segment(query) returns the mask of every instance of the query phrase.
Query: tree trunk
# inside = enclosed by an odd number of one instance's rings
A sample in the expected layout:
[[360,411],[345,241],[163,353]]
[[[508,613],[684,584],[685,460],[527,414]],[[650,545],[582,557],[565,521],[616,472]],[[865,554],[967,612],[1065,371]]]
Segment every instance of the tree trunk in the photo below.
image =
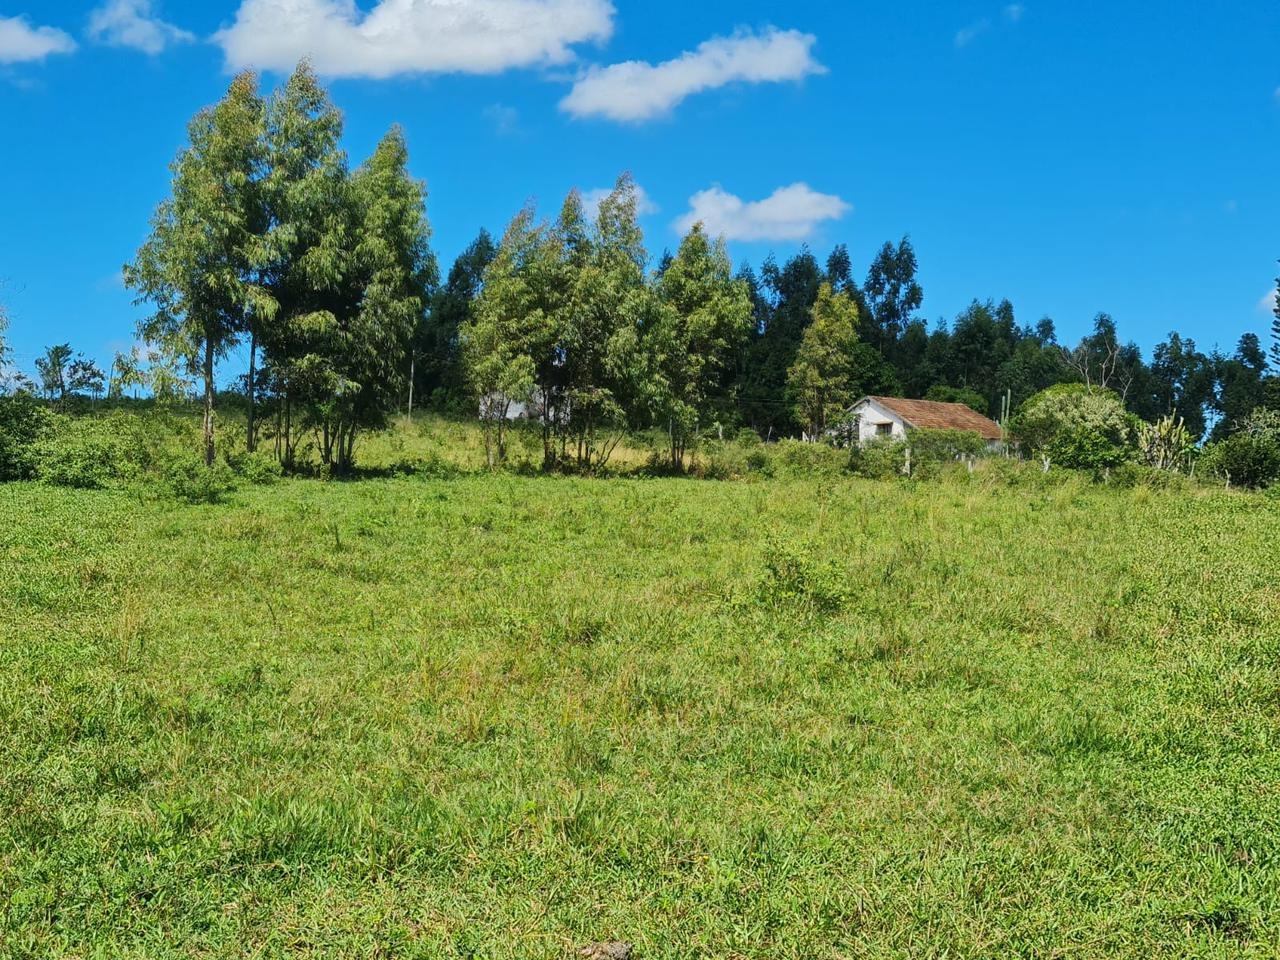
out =
[[214,398],[214,360],[215,356],[213,339],[206,337],[203,367],[204,388],[203,411],[203,429],[204,459],[207,467],[213,467],[215,456],[214,420],[213,416]]
[[411,354],[411,360],[409,382],[408,403],[407,417],[412,422],[414,394],[414,386],[416,371],[416,354]]
[[255,404],[256,400],[256,334],[251,332],[249,365],[247,379],[247,393],[248,405],[246,446],[249,453],[255,452],[256,446]]

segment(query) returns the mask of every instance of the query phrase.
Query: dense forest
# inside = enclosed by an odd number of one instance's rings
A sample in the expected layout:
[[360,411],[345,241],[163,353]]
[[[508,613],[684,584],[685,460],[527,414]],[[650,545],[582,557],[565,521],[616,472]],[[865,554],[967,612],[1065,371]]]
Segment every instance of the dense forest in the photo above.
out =
[[626,431],[664,430],[675,468],[700,436],[752,431],[764,440],[837,437],[844,411],[857,396],[870,393],[964,403],[1008,424],[1044,391],[1066,384],[1104,393],[1124,410],[1135,435],[1144,428],[1174,431],[1196,446],[1259,430],[1255,412],[1280,409],[1280,309],[1269,356],[1260,335],[1245,334],[1228,354],[1173,332],[1147,356],[1102,312],[1078,343],[1062,342],[1052,318],[1021,319],[1008,300],[976,300],[951,321],[925,319],[922,274],[909,237],[882,245],[862,270],[843,243],[822,258],[806,248],[784,261],[734,267],[723,243],[696,225],[674,250],[652,258],[637,220],[637,187],[626,173],[594,210],[574,191],[547,220],[531,206],[519,212],[498,239],[483,229],[442,276],[431,248],[424,185],[410,176],[405,135],[392,128],[368,160],[353,168],[341,147],[343,118],[306,63],[279,90],[265,96],[252,73],[236,77],[224,99],[191,120],[189,142],[172,164],[172,195],[155,211],[150,236],[125,271],[126,282],[149,311],[138,330],[149,350],[118,355],[105,373],[65,343],[49,346],[32,380],[18,376],[12,386],[62,406],[75,394],[179,396],[195,387],[203,399],[204,462],[214,463],[216,390],[230,350],[247,348],[248,368],[237,388],[245,400],[247,449],[265,448],[286,470],[294,467],[301,437],[312,437],[326,469],[351,470],[360,433],[381,427],[392,412],[427,408],[482,417],[491,464],[504,459],[509,423],[517,414],[541,426],[545,468],[590,470],[602,466]]

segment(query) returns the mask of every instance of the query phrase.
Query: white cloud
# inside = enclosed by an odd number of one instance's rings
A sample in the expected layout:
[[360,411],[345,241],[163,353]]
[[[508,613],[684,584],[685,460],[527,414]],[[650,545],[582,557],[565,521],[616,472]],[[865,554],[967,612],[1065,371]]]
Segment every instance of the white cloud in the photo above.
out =
[[853,210],[852,206],[837,196],[818,193],[802,182],[780,188],[764,200],[747,202],[717,186],[694,195],[690,200],[690,210],[676,222],[677,229],[684,234],[700,221],[712,236],[723,236],[728,240],[751,241],[795,241],[807,239],[821,222],[840,219]]
[[193,34],[162,20],[154,13],[151,0],[112,0],[91,12],[88,25],[88,34],[91,40],[112,46],[127,47],[153,55],[158,54],[172,44],[193,42],[196,38]]
[[572,44],[605,40],[611,35],[614,10],[609,0],[381,0],[366,14],[351,0],[243,0],[232,25],[213,37],[223,49],[228,67],[291,70],[301,58],[309,57],[318,72],[327,76],[385,78],[401,74],[452,73],[494,74],[511,68],[564,63],[573,59]]
[[71,53],[77,48],[74,40],[65,32],[48,26],[32,27],[26,18],[21,16],[9,18],[0,17],[0,64],[41,61],[50,55]]
[[1026,10],[1024,5],[1020,3],[1006,5],[1003,12],[1006,19],[1013,23],[1018,23],[1024,18]]
[[619,121],[639,122],[665,115],[690,95],[738,82],[756,83],[798,80],[827,70],[813,58],[812,50],[817,38],[808,34],[771,28],[759,33],[741,31],[729,37],[714,38],[674,59],[657,64],[635,61],[593,68],[580,77],[560,108],[577,117],[597,116]]
[[1258,301],[1257,308],[1260,313],[1270,314],[1276,311],[1280,306],[1280,291],[1274,289],[1269,291]]
[[[598,188],[582,192],[581,199],[584,212],[587,218],[593,220],[597,217],[601,203],[613,192],[613,188]],[[635,184],[635,191],[638,216],[647,216],[661,212],[659,208],[642,186]]]
[[954,43],[957,48],[962,48],[967,46],[991,28],[991,23],[989,19],[985,19],[958,31],[954,39]]
[[493,126],[496,133],[501,136],[513,135],[519,131],[519,113],[515,108],[499,103],[495,103],[484,109],[483,115]]

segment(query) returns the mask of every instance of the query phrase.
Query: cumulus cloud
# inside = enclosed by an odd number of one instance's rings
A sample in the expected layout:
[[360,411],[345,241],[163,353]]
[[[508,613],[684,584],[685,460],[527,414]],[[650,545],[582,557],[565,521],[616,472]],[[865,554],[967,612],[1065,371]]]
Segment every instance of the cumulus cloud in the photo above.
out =
[[593,68],[579,78],[560,108],[576,117],[602,117],[618,121],[639,122],[665,115],[691,95],[737,82],[752,83],[791,81],[827,71],[812,55],[816,37],[793,30],[785,31],[771,28],[759,33],[743,31],[728,37],[713,38],[674,59],[656,64],[634,61]]
[[766,199],[749,202],[727,192],[718,186],[695,194],[690,200],[690,210],[676,222],[677,229],[684,233],[701,221],[709,234],[739,241],[797,241],[807,239],[821,222],[843,218],[853,207],[839,197],[814,191],[804,182],[778,189]]
[[317,71],[327,76],[384,78],[405,74],[448,73],[494,74],[512,68],[564,63],[573,59],[573,44],[604,40],[611,36],[614,10],[609,0],[380,0],[366,14],[351,0],[243,0],[232,25],[216,34],[213,40],[222,47],[228,67],[291,70],[302,57],[310,58]]
[[1008,4],[1004,9],[1004,16],[1011,22],[1015,23],[1019,22],[1024,18],[1026,10],[1024,5],[1020,3]]
[[71,53],[77,48],[74,40],[66,33],[53,27],[43,26],[33,27],[24,16],[7,18],[0,17],[0,64],[42,61],[50,55]]
[[[597,217],[601,203],[613,192],[613,188],[598,188],[582,192],[581,199],[584,212],[587,218],[593,220]],[[635,188],[637,211],[637,215],[644,216],[655,214],[661,212],[659,208],[642,186],[636,183]]]
[[154,13],[151,0],[112,0],[91,12],[87,31],[90,39],[108,45],[136,49],[151,55],[157,55],[172,44],[193,42],[196,38],[193,34],[161,19]]
[[1268,291],[1259,301],[1257,305],[1258,312],[1271,314],[1280,308],[1280,291],[1274,289]]

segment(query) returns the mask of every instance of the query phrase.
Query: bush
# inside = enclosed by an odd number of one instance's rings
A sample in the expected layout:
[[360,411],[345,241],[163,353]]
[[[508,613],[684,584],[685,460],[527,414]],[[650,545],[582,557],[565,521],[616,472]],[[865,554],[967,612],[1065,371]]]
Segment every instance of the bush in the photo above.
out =
[[965,459],[975,459],[987,455],[989,451],[986,440],[979,434],[971,431],[926,429],[910,430],[908,437],[913,468],[921,464],[943,464]]
[[53,416],[37,399],[27,394],[20,394],[10,397],[0,397],[0,481],[30,479],[36,475],[36,446],[51,428]]
[[196,456],[174,458],[164,468],[164,479],[169,489],[177,499],[193,504],[202,503],[207,504],[218,503],[236,489],[235,474],[225,461],[217,460],[212,467],[206,467],[202,459]]
[[116,412],[104,417],[74,417],[51,415],[49,428],[34,446],[34,476],[41,481],[54,485],[82,488],[101,488],[115,481],[136,479],[154,468],[157,458],[181,431],[166,417],[142,417]]
[[1013,419],[1012,432],[1026,452],[1047,462],[1069,468],[1087,470],[1100,474],[1130,458],[1135,442],[1135,418],[1126,412],[1120,398],[1110,391],[1078,384],[1060,384],[1036,394],[1023,405]]
[[777,470],[798,475],[831,475],[843,473],[848,470],[848,453],[822,443],[807,443],[795,440],[784,440],[777,443],[772,449],[774,465]]
[[1123,489],[1149,489],[1185,491],[1189,485],[1187,478],[1182,474],[1169,470],[1136,463],[1125,463],[1116,468],[1110,475],[1110,484]]
[[903,476],[906,468],[907,445],[900,440],[887,437],[878,437],[859,447],[852,448],[852,468],[858,475],[871,479],[885,480]]
[[52,427],[35,446],[36,476],[40,481],[53,485],[86,489],[100,488],[127,472],[121,443],[94,420],[56,416],[52,422]]
[[259,485],[269,485],[278,482],[283,474],[283,469],[279,461],[273,456],[257,450],[243,455],[235,459],[232,466],[236,473],[250,484]]
[[769,603],[800,603],[809,605],[823,612],[834,612],[844,606],[848,599],[848,590],[841,572],[832,560],[821,564],[814,558],[810,547],[781,539],[772,539],[766,544],[764,558],[765,578],[761,588],[762,598]]
[[1266,433],[1241,432],[1233,435],[1226,440],[1207,447],[1200,461],[1204,472],[1209,475],[1220,478],[1231,484],[1252,489],[1266,488],[1280,478],[1280,442],[1273,436]]

